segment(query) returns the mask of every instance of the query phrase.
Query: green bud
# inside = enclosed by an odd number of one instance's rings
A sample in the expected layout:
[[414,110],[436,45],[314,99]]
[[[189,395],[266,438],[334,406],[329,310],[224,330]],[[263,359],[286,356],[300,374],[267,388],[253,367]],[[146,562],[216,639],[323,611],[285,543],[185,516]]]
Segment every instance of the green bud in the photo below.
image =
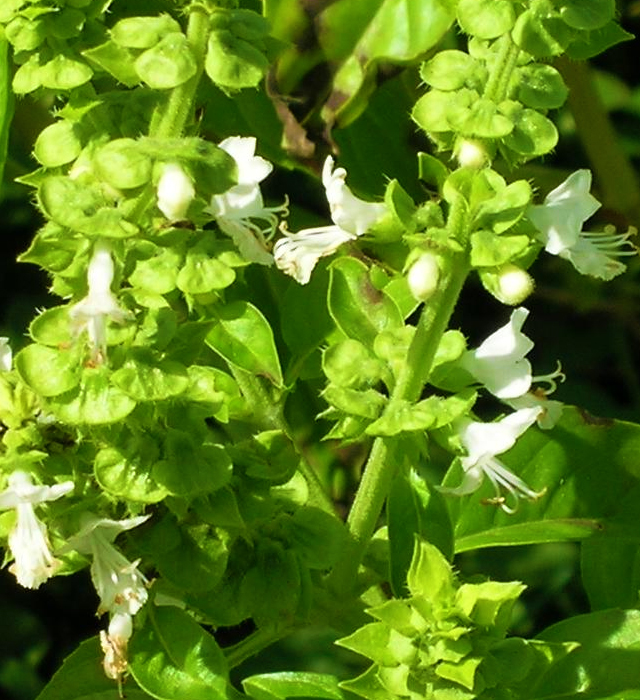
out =
[[46,28],[43,20],[29,21],[23,17],[17,16],[6,26],[5,35],[7,39],[12,45],[16,52],[25,51],[32,51],[42,44],[46,36]]
[[511,262],[493,270],[484,270],[479,273],[484,287],[497,299],[504,304],[515,306],[520,304],[534,291],[535,283],[533,279],[526,271]]
[[77,124],[63,119],[48,126],[39,134],[34,147],[34,155],[39,162],[46,167],[51,168],[57,167],[73,161],[80,153],[82,149],[82,143],[79,137]]
[[152,171],[152,163],[148,156],[140,151],[136,140],[128,138],[123,138],[112,141],[99,148],[94,155],[94,161],[98,174],[111,186],[121,189],[128,189],[140,187],[150,180]]
[[114,42],[122,47],[137,49],[147,49],[156,45],[164,35],[181,31],[180,25],[168,15],[162,15],[158,17],[131,17],[120,20],[111,30],[111,36]]
[[194,76],[197,70],[197,66],[188,42],[183,33],[173,32],[164,37],[159,43],[143,52],[134,63],[135,69],[140,79],[153,89],[170,89],[182,84]]
[[454,153],[461,167],[468,167],[478,169],[483,167],[489,164],[489,157],[486,149],[481,141],[470,139],[460,139],[456,145]]

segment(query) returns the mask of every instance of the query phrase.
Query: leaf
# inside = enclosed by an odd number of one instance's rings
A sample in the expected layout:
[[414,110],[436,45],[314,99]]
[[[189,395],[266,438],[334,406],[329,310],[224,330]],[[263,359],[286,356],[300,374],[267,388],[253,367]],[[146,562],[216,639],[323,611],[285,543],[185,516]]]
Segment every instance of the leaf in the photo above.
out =
[[[102,668],[102,662],[104,655],[100,648],[99,638],[96,636],[81,643],[78,648],[67,657],[63,664],[38,696],[36,700],[118,700],[119,695],[116,683],[112,680],[106,677]],[[127,682],[126,695],[128,700],[149,700],[149,696],[137,687],[133,687]]]
[[338,327],[349,337],[358,340],[370,349],[378,333],[389,329],[404,326],[402,315],[394,301],[382,291],[375,288],[371,282],[367,266],[360,261],[350,257],[340,257],[329,266],[331,272],[328,295],[329,312]]
[[170,360],[159,360],[150,356],[147,352],[133,352],[120,369],[113,373],[112,378],[113,384],[138,402],[151,401],[158,401],[179,395],[189,386],[189,380],[185,366]]
[[286,700],[286,698],[326,698],[330,700],[342,700],[343,695],[334,676],[327,674],[300,672],[282,672],[276,673],[261,674],[250,676],[242,681],[242,685],[246,694],[258,700]]
[[213,637],[207,633],[185,612],[174,607],[148,608],[144,626],[136,632],[130,644],[129,656],[131,673],[142,688],[159,700],[209,700],[226,697],[227,669],[225,658]]
[[319,27],[318,40],[327,61],[337,66],[333,80],[332,91],[325,103],[323,115],[326,122],[331,123],[337,119],[344,125],[362,112],[376,75],[378,65],[382,62],[406,64],[417,60],[436,45],[449,29],[455,17],[455,3],[451,0],[338,0],[322,11],[316,21]]
[[84,369],[80,385],[71,391],[56,397],[49,402],[49,406],[54,414],[62,421],[74,424],[91,424],[95,425],[116,423],[126,417],[136,407],[136,402],[120,389],[109,382],[109,370],[105,367]]
[[615,608],[632,608],[638,605],[640,585],[640,548],[637,542],[613,541],[606,539],[595,539],[582,542],[581,553],[581,569],[582,581],[587,593],[592,610]]
[[[454,523],[457,552],[482,547],[582,539],[596,536],[603,539],[624,537],[628,541],[640,542],[640,524],[634,516],[634,499],[639,480],[640,426],[622,421],[597,418],[578,408],[566,406],[561,419],[553,430],[544,431],[530,427],[511,450],[500,456],[500,460],[535,491],[545,491],[537,501],[520,501],[517,511],[511,515],[482,503],[483,497],[494,497],[495,493],[486,479],[479,492],[467,497],[449,498],[449,507]],[[444,481],[447,486],[456,485],[458,477],[454,475],[455,468],[450,470]]]
[[607,610],[573,617],[552,626],[538,636],[543,640],[553,642],[576,642],[580,645],[552,666],[535,680],[525,696],[537,700],[578,697],[582,700],[610,700],[614,698],[633,700],[638,699],[640,684],[640,610]]
[[58,396],[76,387],[80,383],[81,367],[76,354],[37,344],[31,344],[20,351],[15,359],[15,366],[25,383],[41,396],[49,397]]
[[206,343],[230,364],[253,374],[267,377],[275,385],[279,387],[283,385],[282,373],[272,331],[268,321],[256,307],[247,302],[237,301],[224,306],[218,313],[218,322],[206,337]]
[[406,578],[415,548],[416,538],[427,541],[437,546],[447,559],[452,560],[454,543],[452,523],[446,505],[445,499],[439,492],[429,488],[428,484],[411,468],[406,474],[398,475],[393,482],[386,506],[389,535],[390,559],[390,582],[396,597],[402,597],[407,595]]

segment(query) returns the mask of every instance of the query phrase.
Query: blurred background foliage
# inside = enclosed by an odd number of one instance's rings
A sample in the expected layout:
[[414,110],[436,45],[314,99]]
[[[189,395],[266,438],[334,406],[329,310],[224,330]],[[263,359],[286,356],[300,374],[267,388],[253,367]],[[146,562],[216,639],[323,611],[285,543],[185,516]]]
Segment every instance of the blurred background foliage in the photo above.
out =
[[[532,271],[537,283],[536,293],[525,303],[531,312],[525,331],[536,343],[531,357],[538,375],[552,371],[560,359],[568,380],[558,388],[555,398],[584,407],[593,414],[635,421],[640,421],[640,316],[638,309],[640,262],[631,262],[628,273],[606,284],[578,275],[568,263],[554,256],[541,256]],[[560,67],[572,91],[571,102],[553,115],[562,138],[554,155],[506,177],[532,177],[543,194],[576,169],[589,166],[594,172],[595,194],[603,203],[592,228],[614,222],[623,231],[629,224],[640,228],[640,82],[639,39],[616,46],[586,65],[561,63]],[[4,632],[0,640],[0,698],[30,700],[79,642],[97,632],[96,605],[86,571],[66,579],[56,578],[36,593],[20,589],[6,570],[0,573],[0,618]],[[382,72],[366,110],[345,128],[334,128],[330,134],[312,119],[306,122],[299,163],[311,174],[332,147],[347,170],[354,191],[369,197],[382,194],[386,180],[395,177],[418,200],[429,196],[418,182],[414,152],[431,148],[425,137],[418,133],[407,115],[421,90],[416,69]],[[0,335],[9,337],[16,351],[26,342],[26,329],[37,310],[55,303],[48,294],[46,275],[33,266],[15,263],[42,222],[26,188],[13,180],[37,167],[31,153],[35,137],[50,120],[56,105],[47,97],[16,100],[0,202],[3,251],[0,257]],[[531,636],[555,621],[588,610],[588,603],[579,581],[579,545],[564,544],[477,551],[461,556],[456,562],[463,576],[481,571],[499,580],[519,579],[529,586],[514,616],[514,633]],[[279,203],[286,192],[294,204],[289,228],[326,220],[322,192],[315,179],[291,168],[281,148],[278,121],[260,125],[262,154],[284,165],[268,180],[267,197]],[[302,633],[250,660],[237,674],[303,669],[343,675],[355,658],[343,650],[330,649],[331,632]],[[269,98],[263,90],[243,93],[233,100],[212,91],[202,97],[207,106],[201,129],[215,139],[234,133],[251,133],[255,105]],[[510,311],[491,298],[472,279],[459,304],[453,322],[475,343],[507,320]],[[333,478],[339,486],[356,478],[362,456],[357,449],[338,450],[313,444],[324,433],[321,425],[307,437],[316,461],[327,460],[344,466]],[[300,94],[290,108],[299,122],[324,76],[314,73],[299,85]],[[618,3],[622,27],[640,35],[640,1],[622,0]],[[303,395],[294,404],[305,423],[324,408],[318,398]],[[306,138],[316,146],[314,153],[303,154]],[[461,38],[450,34],[444,41],[453,47]],[[620,170],[620,162],[632,167],[631,175]],[[130,14],[139,10],[139,3],[131,3]]]

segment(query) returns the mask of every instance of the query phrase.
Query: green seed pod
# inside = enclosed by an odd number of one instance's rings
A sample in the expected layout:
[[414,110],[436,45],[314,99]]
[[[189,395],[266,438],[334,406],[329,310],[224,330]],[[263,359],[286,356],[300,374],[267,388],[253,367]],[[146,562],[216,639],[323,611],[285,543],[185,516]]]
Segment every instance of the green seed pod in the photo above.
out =
[[197,66],[186,38],[182,33],[174,32],[165,36],[158,44],[142,53],[135,62],[134,67],[140,79],[153,89],[170,89],[182,84],[191,78],[197,72]]
[[39,162],[46,167],[51,168],[57,167],[73,161],[80,153],[82,149],[82,142],[79,136],[77,124],[65,120],[61,120],[50,125],[42,131],[35,142],[34,155]]
[[136,49],[147,49],[156,45],[164,35],[181,31],[180,25],[168,15],[164,15],[157,17],[131,17],[120,20],[111,30],[111,36],[113,41],[122,47]]
[[99,148],[94,155],[94,161],[98,174],[109,184],[119,189],[129,189],[142,186],[150,180],[152,172],[152,163],[148,156],[141,152],[136,141],[129,138],[122,138],[110,142]]

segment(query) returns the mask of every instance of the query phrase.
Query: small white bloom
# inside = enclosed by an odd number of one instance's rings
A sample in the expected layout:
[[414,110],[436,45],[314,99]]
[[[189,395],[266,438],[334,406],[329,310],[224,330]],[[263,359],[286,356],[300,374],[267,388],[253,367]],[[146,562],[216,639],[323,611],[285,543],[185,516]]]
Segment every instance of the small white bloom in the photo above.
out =
[[320,258],[333,254],[343,244],[351,240],[355,240],[356,236],[343,230],[337,226],[325,226],[315,228],[305,229],[297,233],[290,234],[283,228],[285,237],[278,240],[274,245],[273,254],[276,265],[279,269],[292,277],[300,284],[308,284],[312,272]]
[[111,679],[119,681],[126,672],[128,667],[127,652],[128,642],[132,635],[133,629],[132,620],[132,616],[126,613],[118,613],[112,616],[107,631],[100,631],[100,641],[102,650],[104,654],[103,667],[106,676]]
[[98,242],[95,246],[87,271],[88,295],[69,309],[73,335],[77,336],[86,330],[92,353],[92,359],[97,362],[103,362],[106,356],[106,328],[107,318],[122,324],[129,316],[129,312],[119,306],[111,290],[111,286],[114,275],[114,266],[110,248],[106,243]]
[[356,236],[361,236],[381,219],[383,218],[386,212],[385,204],[364,201],[355,196],[346,184],[347,171],[343,168],[334,168],[334,162],[332,157],[328,155],[323,166],[322,179],[330,209],[331,218],[335,225]]
[[524,270],[509,262],[498,271],[497,284],[498,299],[503,303],[510,305],[516,305],[521,303],[533,292],[535,285],[533,278]]
[[0,371],[10,371],[12,366],[12,350],[9,344],[9,339],[5,337],[0,337]]
[[88,516],[84,525],[79,532],[67,542],[63,551],[75,550],[82,554],[91,555],[92,559],[90,570],[93,583],[100,599],[98,614],[108,612],[112,615],[122,614],[135,615],[145,603],[148,596],[145,576],[137,569],[139,561],[131,562],[111,543],[119,533],[137,527],[151,516],[141,516],[118,521]]
[[460,166],[478,169],[488,164],[488,155],[485,147],[481,142],[473,140],[463,139],[456,145],[455,154]]
[[418,301],[425,302],[433,295],[437,288],[440,275],[439,267],[437,258],[433,253],[425,252],[412,263],[407,273],[407,282],[412,295]]
[[586,232],[581,230],[583,225],[601,206],[597,199],[590,194],[592,176],[589,170],[583,169],[575,172],[547,195],[542,205],[531,205],[526,215],[539,232],[539,239],[543,244],[547,252],[569,260],[578,272],[608,281],[623,272],[627,267],[614,258],[637,254],[635,249],[628,239],[635,231],[631,227],[627,233],[618,234],[613,227],[606,227],[604,233]]
[[46,502],[56,500],[74,489],[74,484],[70,481],[50,486],[35,486],[30,475],[21,471],[16,471],[9,476],[7,489],[0,493],[0,510],[15,509],[17,517],[15,526],[9,535],[9,547],[14,558],[14,562],[9,569],[16,577],[19,584],[27,588],[36,589],[54,574],[60,563],[51,553],[45,525],[36,516],[34,506]]
[[[255,137],[245,137],[235,136],[223,140],[218,146],[234,158],[237,166],[237,184],[224,193],[213,196],[207,211],[213,215],[222,231],[231,237],[243,256],[251,262],[267,265],[273,264],[273,257],[266,248],[265,237],[273,234],[277,225],[276,212],[286,211],[286,204],[281,207],[271,208],[265,207],[259,183],[267,177],[273,169],[273,165],[263,158],[255,155],[256,141]],[[267,225],[260,226],[251,219],[263,220]]]
[[532,380],[532,368],[530,363],[525,357],[535,344],[520,331],[529,313],[527,309],[520,307],[512,312],[509,322],[492,334],[475,350],[466,351],[460,360],[460,365],[485,386],[490,393],[501,399],[510,399],[523,395],[529,390]]
[[180,165],[176,163],[166,163],[163,167],[157,187],[157,206],[167,219],[172,222],[184,220],[189,207],[195,196],[195,189],[191,179]]
[[[519,410],[494,423],[485,423],[462,419],[458,424],[458,434],[467,454],[459,459],[465,474],[462,483],[458,488],[439,487],[442,492],[452,495],[461,496],[473,493],[480,487],[485,476],[492,482],[496,496],[487,502],[500,506],[506,513],[514,513],[521,496],[534,501],[542,496],[545,491],[535,492],[523,481],[507,469],[496,457],[511,448],[519,437],[536,421],[542,409],[538,406]],[[512,498],[512,505],[507,502],[508,496]]]
[[305,229],[295,233],[288,233],[284,228],[285,237],[277,241],[274,247],[274,258],[277,267],[301,284],[307,284],[314,267],[321,258],[333,254],[341,245],[362,235],[381,219],[386,213],[385,204],[367,202],[356,197],[346,184],[347,171],[343,168],[334,168],[333,159],[328,155],[323,167],[322,177],[333,225]]

